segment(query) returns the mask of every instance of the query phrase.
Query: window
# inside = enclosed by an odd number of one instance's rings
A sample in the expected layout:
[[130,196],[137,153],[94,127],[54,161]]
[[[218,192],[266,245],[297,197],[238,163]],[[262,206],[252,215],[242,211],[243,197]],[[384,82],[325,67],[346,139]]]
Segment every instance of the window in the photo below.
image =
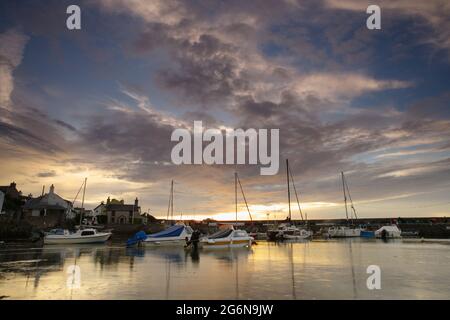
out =
[[91,230],[85,230],[87,231],[82,231],[81,234],[81,236],[86,236],[95,235],[95,232]]

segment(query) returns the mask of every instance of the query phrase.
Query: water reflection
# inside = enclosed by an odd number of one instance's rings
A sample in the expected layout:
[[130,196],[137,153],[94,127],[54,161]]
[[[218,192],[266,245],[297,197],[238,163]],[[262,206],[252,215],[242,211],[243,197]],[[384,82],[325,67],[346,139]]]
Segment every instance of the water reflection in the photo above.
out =
[[[320,299],[422,298],[450,298],[450,289],[444,284],[450,273],[446,266],[450,261],[449,246],[425,244],[407,244],[400,242],[363,241],[349,240],[275,244],[262,242],[252,248],[190,251],[186,251],[182,248],[126,248],[118,246],[106,246],[84,245],[65,247],[24,248],[20,247],[0,250],[0,295],[16,299],[221,299]],[[366,267],[372,264],[380,265],[382,272],[382,290],[368,290],[366,286]],[[67,287],[67,269],[74,265],[81,269],[81,287],[77,289]]]

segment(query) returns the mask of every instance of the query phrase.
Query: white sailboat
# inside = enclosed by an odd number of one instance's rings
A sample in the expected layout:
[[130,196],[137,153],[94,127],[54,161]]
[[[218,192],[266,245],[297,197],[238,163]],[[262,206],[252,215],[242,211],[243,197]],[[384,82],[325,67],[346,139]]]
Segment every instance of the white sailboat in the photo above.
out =
[[299,240],[308,239],[312,237],[313,233],[312,231],[300,226],[297,226],[291,223],[291,213],[290,180],[291,178],[297,202],[300,215],[303,222],[305,222],[301,208],[299,200],[294,181],[294,178],[290,170],[289,165],[288,159],[286,159],[287,186],[288,192],[288,198],[289,214],[287,223],[283,223],[267,231],[267,235],[269,240],[275,241],[280,240]]
[[[219,230],[219,231],[211,235],[200,240],[200,245],[204,248],[226,248],[247,247],[251,247],[255,239],[249,235],[246,230],[240,230],[236,229],[231,225],[227,225],[226,229]],[[237,216],[238,212],[237,207],[237,186],[239,182],[239,184],[251,221],[252,219],[251,214],[243,190],[242,185],[238,177],[237,172],[235,172],[235,198],[236,220],[237,223]]]
[[[354,207],[348,186],[343,172],[341,172],[342,184],[343,188],[345,208],[346,214],[346,219],[349,224],[348,226],[333,226],[328,229],[328,235],[333,238],[357,237],[361,237],[360,236],[362,229],[358,227],[353,226],[353,215],[356,221],[358,219],[355,207]],[[348,209],[347,200],[347,195],[348,195],[351,205],[350,220],[350,224],[349,221]]]
[[80,216],[80,228],[75,232],[71,232],[65,229],[54,229],[47,233],[44,237],[44,244],[80,244],[101,243],[105,242],[111,237],[112,233],[108,232],[99,232],[95,229],[91,228],[83,229],[81,224],[84,207],[85,190],[86,190],[87,179],[86,177],[76,196],[74,201],[74,203],[82,187],[83,189],[83,195]]
[[[174,225],[160,232],[152,234],[148,234],[142,242],[145,246],[184,246],[191,238],[193,231],[191,227],[185,225],[183,222],[179,222]],[[171,184],[171,189],[170,193],[168,210],[167,215],[167,220],[169,220],[169,213],[172,220],[173,220],[174,194],[174,182],[172,179]]]
[[248,233],[244,230],[236,230],[231,224],[228,228],[219,231],[211,235],[200,240],[201,246],[206,249],[209,248],[228,248],[247,247],[251,247],[254,240],[254,238],[248,235]]

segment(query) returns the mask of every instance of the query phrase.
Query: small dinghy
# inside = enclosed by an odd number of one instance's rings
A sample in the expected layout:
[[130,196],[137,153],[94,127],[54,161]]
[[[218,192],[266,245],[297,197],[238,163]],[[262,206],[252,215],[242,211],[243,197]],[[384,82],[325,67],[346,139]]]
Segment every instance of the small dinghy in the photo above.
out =
[[81,244],[102,243],[106,242],[111,236],[113,234],[109,232],[97,232],[97,230],[92,228],[87,229],[83,229],[72,233],[65,229],[54,229],[47,233],[44,238],[44,244]]
[[249,247],[253,244],[254,238],[248,235],[248,233],[244,230],[235,230],[233,226],[230,225],[228,229],[221,230],[211,235],[200,240],[200,243],[203,248],[228,248],[245,247]]

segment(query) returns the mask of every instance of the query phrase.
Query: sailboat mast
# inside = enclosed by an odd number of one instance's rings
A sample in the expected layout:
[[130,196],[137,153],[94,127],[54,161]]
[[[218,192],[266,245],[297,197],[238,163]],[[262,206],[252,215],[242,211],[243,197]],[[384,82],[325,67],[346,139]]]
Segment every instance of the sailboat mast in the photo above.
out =
[[237,219],[238,215],[237,200],[237,172],[234,173],[235,177],[235,218],[237,224],[238,217]]
[[239,184],[242,195],[247,209],[247,211],[249,215],[251,221],[253,222],[252,216],[250,211],[248,205],[242,185],[240,180],[237,174],[237,180]]
[[80,227],[81,229],[82,222],[82,218],[84,210],[85,191],[86,191],[87,178],[85,178],[84,182],[83,193],[81,206],[80,219]]
[[291,221],[291,213],[290,196],[290,188],[289,171],[289,166],[288,159],[286,159],[286,166],[287,180],[288,194],[288,198],[289,214],[289,221]]
[[344,173],[341,171],[342,184],[343,188],[344,200],[345,204],[346,218],[346,219],[348,223],[348,215],[347,200],[345,186]]
[[172,179],[171,184],[171,218],[173,221],[173,212],[174,202],[173,204],[174,200],[174,182]]

